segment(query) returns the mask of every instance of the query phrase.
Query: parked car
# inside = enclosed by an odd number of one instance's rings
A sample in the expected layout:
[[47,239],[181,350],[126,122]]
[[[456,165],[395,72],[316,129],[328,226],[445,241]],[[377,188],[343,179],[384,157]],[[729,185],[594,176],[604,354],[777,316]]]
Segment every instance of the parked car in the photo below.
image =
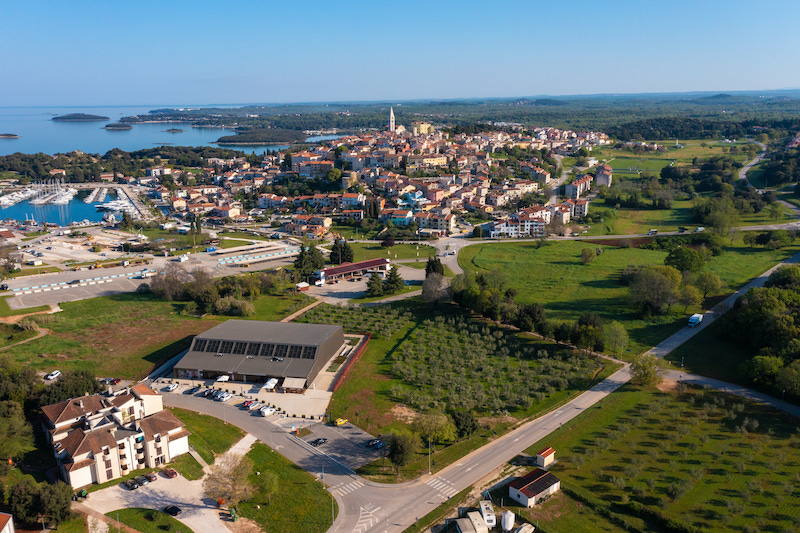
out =
[[310,445],[316,447],[320,446],[326,443],[328,439],[323,438],[319,438],[309,442]]
[[5,291],[9,289],[9,286],[7,284],[3,283],[4,284],[0,284],[0,290],[1,290]]
[[259,402],[255,402],[248,407],[248,410],[252,411],[260,408],[263,405]]
[[373,447],[376,449],[382,449],[385,445],[385,443],[384,442],[379,440]]
[[122,484],[126,486],[129,490],[134,490],[138,488],[139,488],[139,484],[133,479],[125,480]]
[[121,379],[119,378],[108,378],[108,384],[113,385],[119,384],[121,381]]
[[184,394],[189,395],[193,395],[199,391],[201,387],[199,386],[195,386],[185,391]]
[[148,484],[149,483],[148,479],[144,476],[143,475],[139,475],[134,478],[134,479],[139,485],[143,486]]
[[153,482],[157,480],[157,475],[153,472],[149,472],[144,475],[144,476],[148,481]]
[[267,406],[263,406],[259,411],[261,415],[261,416],[266,417],[276,412],[275,408]]
[[232,397],[232,393],[224,392],[216,397],[215,400],[223,402],[228,400]]
[[80,283],[83,280],[75,279],[77,280],[73,280],[69,282],[68,281],[68,285],[72,285]]
[[163,471],[164,475],[169,478],[174,478],[178,476],[178,475],[177,471],[172,468],[165,468]]
[[179,385],[178,383],[172,383],[166,387],[167,392],[171,392],[177,389]]
[[218,392],[217,390],[213,389],[207,389],[202,395],[202,396],[207,398],[212,396]]
[[59,377],[61,374],[60,370],[55,370],[45,376],[45,380],[53,380]]
[[335,425],[338,426],[342,426],[348,423],[348,419],[342,418],[337,418],[335,421]]
[[258,403],[253,400],[248,400],[244,402],[243,402],[241,406],[241,407],[245,409],[249,409],[253,404]]
[[163,511],[171,516],[176,517],[182,513],[181,509],[176,506],[172,505],[173,506],[168,506],[163,509]]
[[367,442],[366,446],[372,448],[370,447],[374,447],[377,443],[381,442],[380,439],[372,439]]

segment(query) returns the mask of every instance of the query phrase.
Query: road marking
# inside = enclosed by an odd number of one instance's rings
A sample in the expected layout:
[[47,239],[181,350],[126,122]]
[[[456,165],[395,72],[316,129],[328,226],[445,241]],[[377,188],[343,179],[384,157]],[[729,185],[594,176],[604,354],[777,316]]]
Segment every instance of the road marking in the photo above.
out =
[[354,492],[365,485],[359,481],[356,481],[342,485],[338,485],[334,490],[338,495],[343,496],[350,493]]
[[[373,511],[367,510],[369,509],[361,506],[359,519],[352,533],[363,533],[370,529],[374,524],[378,522],[378,518],[373,515]],[[376,512],[379,508],[373,510]]]
[[445,496],[449,498],[453,496],[458,492],[455,488],[453,484],[447,480],[438,476],[437,476],[425,482],[425,484],[436,490],[441,493]]

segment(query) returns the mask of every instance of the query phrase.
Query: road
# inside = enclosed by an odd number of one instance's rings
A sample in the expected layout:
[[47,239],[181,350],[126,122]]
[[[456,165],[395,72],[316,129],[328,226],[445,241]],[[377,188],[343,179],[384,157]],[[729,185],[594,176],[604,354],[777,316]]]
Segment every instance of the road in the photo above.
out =
[[[762,148],[762,152],[758,154],[755,158],[740,169],[738,175],[739,179],[749,182],[747,178],[747,172],[754,166],[764,159],[766,155],[766,151],[767,147],[761,143],[756,143]],[[763,193],[763,190],[758,191]]]

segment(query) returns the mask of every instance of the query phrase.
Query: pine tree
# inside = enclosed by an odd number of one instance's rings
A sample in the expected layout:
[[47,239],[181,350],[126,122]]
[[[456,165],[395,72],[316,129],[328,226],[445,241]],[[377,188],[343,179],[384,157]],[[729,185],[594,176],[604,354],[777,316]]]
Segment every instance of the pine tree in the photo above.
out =
[[438,257],[429,257],[425,268],[426,274],[426,278],[432,273],[437,273],[443,276],[444,274],[444,267],[441,261]]
[[342,242],[342,263],[352,263],[354,260],[354,252],[351,246],[346,242]]
[[384,289],[382,281],[378,273],[373,271],[368,281],[367,288],[367,297],[373,297],[380,296],[384,293]]
[[342,252],[342,245],[341,240],[337,238],[331,248],[330,257],[329,255],[331,264],[337,265],[343,263]]
[[311,270],[318,270],[323,268],[325,261],[321,251],[313,244],[308,248],[308,254],[310,266]]
[[384,281],[384,293],[389,294],[394,294],[401,291],[403,289],[405,282],[399,274],[397,266],[393,265]]

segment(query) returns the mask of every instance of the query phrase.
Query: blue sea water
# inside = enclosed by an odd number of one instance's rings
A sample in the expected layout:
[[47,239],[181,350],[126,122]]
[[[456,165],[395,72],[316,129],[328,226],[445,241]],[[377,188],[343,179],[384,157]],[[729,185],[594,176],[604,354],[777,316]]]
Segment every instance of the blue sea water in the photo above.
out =
[[[19,139],[0,139],[0,155],[9,155],[15,153],[44,153],[50,155],[78,150],[88,153],[104,154],[111,149],[119,148],[128,152],[164,145],[195,146],[216,146],[213,142],[225,135],[232,135],[234,131],[215,128],[194,128],[185,124],[133,124],[132,130],[105,130],[104,126],[125,116],[145,115],[157,106],[124,106],[116,107],[0,107],[0,133],[9,133],[19,135]],[[109,121],[87,122],[65,122],[53,121],[52,117],[71,113],[82,113],[109,117]],[[287,145],[239,146],[224,146],[228,148],[261,154],[265,150],[284,149]],[[169,133],[164,130],[173,128],[182,129],[182,133]],[[311,142],[334,136],[308,138]]]

